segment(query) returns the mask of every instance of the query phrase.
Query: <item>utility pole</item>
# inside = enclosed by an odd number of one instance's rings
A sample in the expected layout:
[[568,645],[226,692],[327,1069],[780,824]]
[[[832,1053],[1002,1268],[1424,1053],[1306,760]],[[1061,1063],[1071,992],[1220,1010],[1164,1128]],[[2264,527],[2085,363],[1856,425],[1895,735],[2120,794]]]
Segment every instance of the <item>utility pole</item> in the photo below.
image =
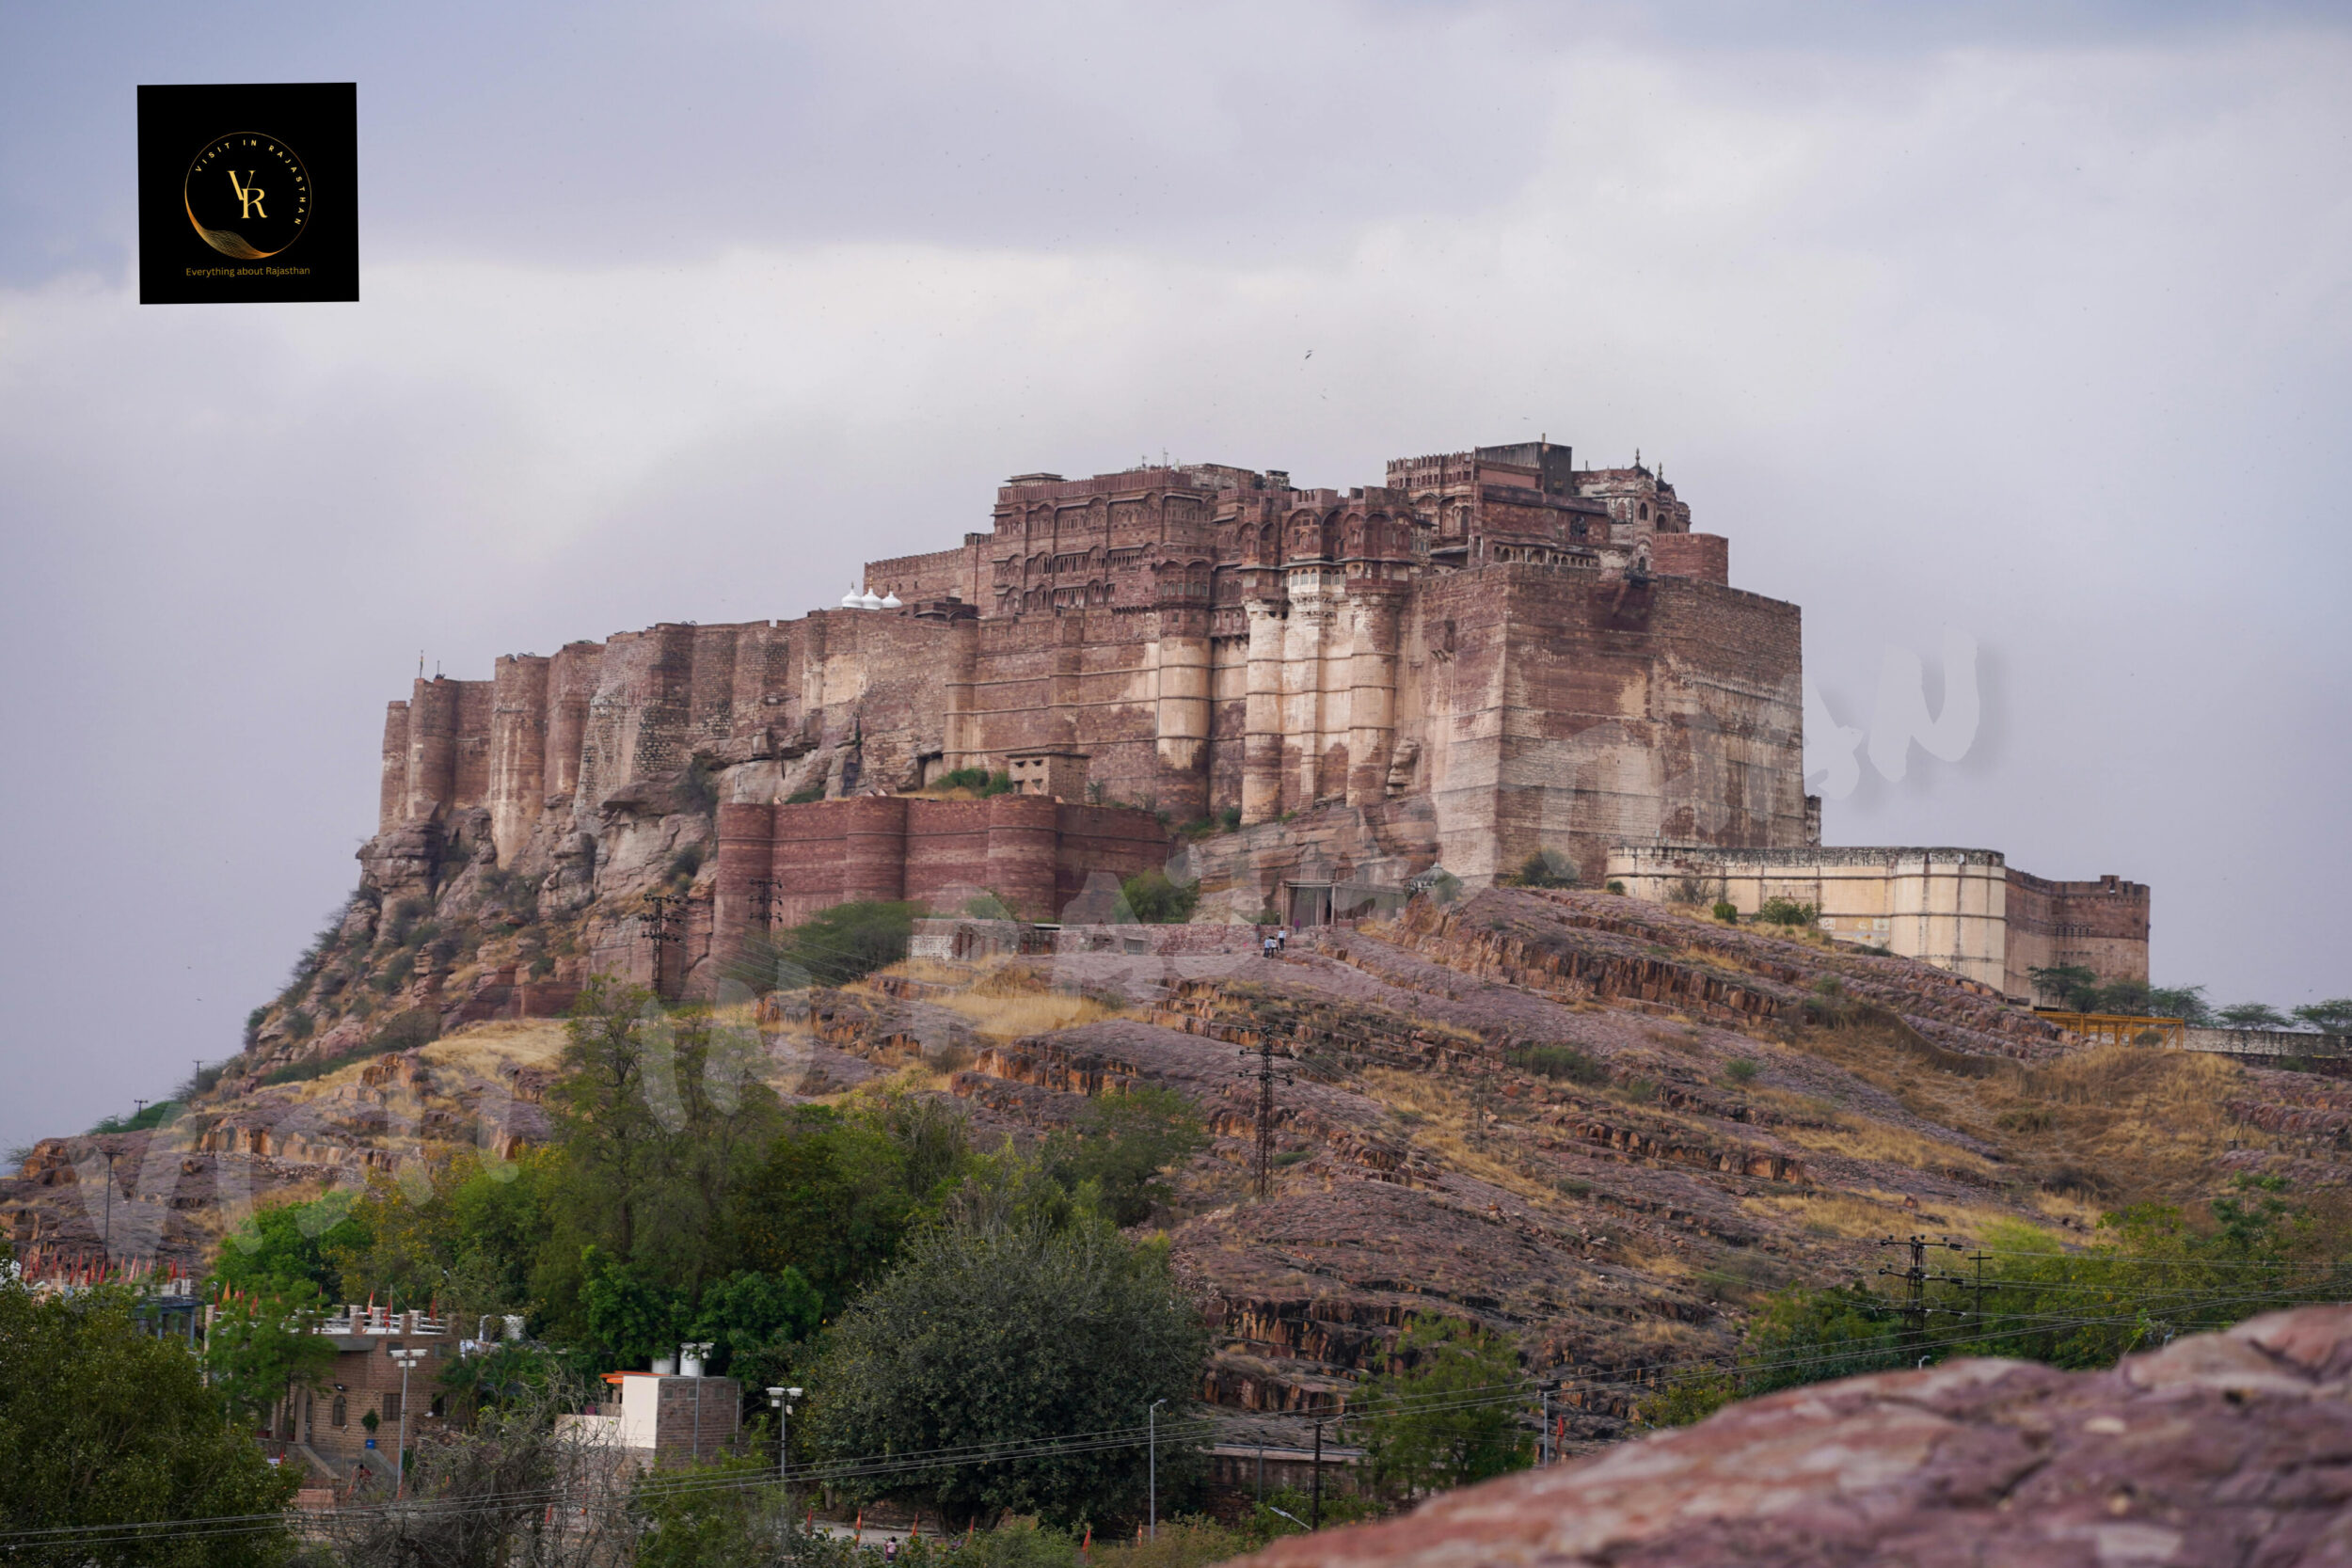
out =
[[1323,1488],[1323,1471],[1322,1461],[1324,1418],[1316,1418],[1313,1424],[1313,1452],[1310,1530],[1320,1530],[1320,1506]]
[[[1873,1244],[1883,1247],[1903,1247],[1908,1253],[1908,1267],[1899,1270],[1882,1268],[1877,1272],[1883,1276],[1901,1278],[1905,1283],[1904,1303],[1900,1308],[1905,1323],[1906,1351],[1918,1349],[1926,1338],[1926,1320],[1931,1309],[1925,1303],[1925,1287],[1930,1281],[1965,1285],[1970,1282],[1960,1275],[1929,1273],[1925,1255],[1931,1246],[1958,1252],[1965,1250],[1965,1243],[1947,1236],[1934,1241],[1917,1233],[1905,1238],[1885,1237]],[[1979,1309],[1981,1303],[1981,1265],[1979,1272]]]
[[399,1425],[396,1445],[396,1477],[395,1500],[405,1496],[405,1442],[408,1413],[408,1375],[411,1368],[424,1357],[426,1352],[421,1346],[389,1351],[389,1355],[401,1367],[402,1377]]
[[[1271,1038],[1267,1037],[1254,1050],[1260,1061],[1255,1069],[1245,1069],[1238,1076],[1256,1079],[1258,1085],[1258,1099],[1253,1162],[1253,1177],[1257,1197],[1263,1201],[1269,1193],[1273,1145],[1273,1086],[1278,1078],[1286,1085],[1294,1081],[1288,1074],[1278,1074],[1273,1064],[1273,1046]],[[1253,1048],[1243,1047],[1238,1053],[1245,1058],[1251,1054]]]
[[664,950],[670,943],[683,944],[684,937],[679,927],[684,922],[686,895],[656,894],[646,895],[647,910],[640,914],[641,928],[653,942],[653,990],[657,998],[668,999],[664,982]]
[[1168,1402],[1163,1399],[1152,1402],[1147,1412],[1148,1434],[1148,1515],[1151,1540],[1156,1541],[1156,1410]]

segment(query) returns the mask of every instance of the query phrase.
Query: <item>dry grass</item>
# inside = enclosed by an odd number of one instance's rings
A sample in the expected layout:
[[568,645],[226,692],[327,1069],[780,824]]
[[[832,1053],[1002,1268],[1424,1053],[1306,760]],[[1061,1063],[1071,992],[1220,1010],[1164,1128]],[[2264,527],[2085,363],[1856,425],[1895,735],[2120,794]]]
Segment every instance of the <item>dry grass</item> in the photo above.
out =
[[1506,1134],[1491,1139],[1472,1132],[1479,1110],[1471,1098],[1444,1080],[1402,1069],[1375,1067],[1363,1073],[1366,1096],[1399,1117],[1411,1143],[1439,1157],[1447,1165],[1533,1203],[1549,1206],[1560,1203],[1563,1196],[1552,1180],[1527,1173],[1515,1162]]
[[565,1022],[558,1018],[485,1022],[425,1045],[421,1054],[432,1066],[461,1068],[487,1077],[506,1066],[554,1067],[568,1038]]
[[977,989],[938,999],[938,1005],[949,1008],[968,1020],[975,1033],[986,1038],[1006,1040],[1073,1027],[1121,1016],[1120,1010],[1089,997],[1053,991],[990,994]]
[[1933,1172],[1963,1172],[1972,1177],[1993,1179],[1998,1174],[1992,1163],[1961,1146],[1846,1112],[1838,1112],[1830,1126],[1788,1124],[1777,1129],[1783,1137],[1806,1148]]
[[[2077,1208],[2111,1209],[2137,1201],[2188,1201],[2210,1193],[2219,1180],[2223,1157],[2235,1148],[2270,1147],[2276,1140],[2232,1118],[2226,1102],[2248,1092],[2246,1069],[2224,1057],[2126,1046],[2101,1047],[2041,1066],[1962,1056],[1931,1046],[1898,1022],[1870,1022],[1852,1028],[1799,1030],[1785,1041],[1890,1093],[1912,1114],[1994,1146],[2007,1170],[2057,1196],[2084,1200],[2044,1211],[2072,1217]],[[1934,1141],[1883,1128],[1873,1141],[1884,1156],[1790,1127],[1792,1142],[1913,1163],[1932,1152],[1935,1165],[1995,1168],[1936,1152]],[[1839,1133],[1869,1124],[1865,1117],[1840,1114]]]

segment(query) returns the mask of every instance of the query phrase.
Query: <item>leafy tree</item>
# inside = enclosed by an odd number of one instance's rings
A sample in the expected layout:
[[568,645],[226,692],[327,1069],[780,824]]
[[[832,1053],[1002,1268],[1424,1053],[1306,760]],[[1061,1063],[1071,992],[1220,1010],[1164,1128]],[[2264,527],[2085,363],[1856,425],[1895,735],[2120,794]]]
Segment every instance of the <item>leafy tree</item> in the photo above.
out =
[[2288,1020],[2268,1005],[2257,1002],[2244,1002],[2218,1010],[2217,1019],[2224,1026],[2239,1029],[2282,1029],[2288,1027]]
[[674,1354],[688,1327],[691,1295],[650,1266],[624,1261],[592,1245],[585,1251],[579,1294],[580,1316],[590,1342],[627,1367],[644,1367],[654,1358]]
[[1089,1180],[1098,1186],[1101,1203],[1113,1223],[1122,1227],[1139,1223],[1174,1195],[1163,1174],[1189,1159],[1207,1144],[1200,1118],[1191,1102],[1178,1092],[1159,1085],[1144,1085],[1092,1101],[1074,1133],[1059,1134],[1048,1144],[1047,1169],[1072,1190]]
[[[1197,1313],[1171,1275],[1165,1245],[1131,1243],[1100,1216],[1080,1211],[1063,1227],[1026,1208],[995,1218],[962,1210],[912,1242],[903,1259],[835,1323],[820,1366],[811,1374],[813,1445],[823,1454],[916,1453],[954,1446],[1027,1441],[1057,1434],[1142,1424],[1154,1400],[1181,1408],[1194,1395],[1209,1340]],[[1119,1446],[942,1468],[866,1487],[924,1494],[952,1520],[1004,1508],[1055,1524],[1142,1511],[1145,1458],[1139,1447]],[[1166,1444],[1158,1458],[1164,1486],[1181,1478],[1198,1457],[1182,1445]]]
[[2079,1012],[2098,1011],[2098,974],[2087,966],[2071,964],[2027,968],[2027,976],[2038,996],[2047,1005]]
[[593,981],[577,1003],[563,1060],[567,1073],[548,1092],[561,1153],[550,1197],[560,1241],[549,1248],[550,1266],[534,1277],[534,1287],[561,1317],[577,1295],[584,1246],[596,1245],[618,1263],[639,1265],[692,1296],[710,1278],[727,1271],[736,1247],[728,1223],[731,1191],[758,1163],[784,1122],[776,1097],[759,1074],[764,1060],[755,1033],[717,1024],[700,1009],[663,1013],[643,989]]
[[1199,898],[1199,882],[1174,882],[1161,870],[1152,868],[1128,879],[1121,885],[1121,895],[1137,922],[1147,924],[1182,924],[1189,920]]
[[338,1258],[363,1247],[369,1240],[364,1225],[350,1216],[357,1196],[347,1191],[336,1191],[312,1201],[289,1203],[256,1210],[224,1243],[215,1272],[218,1281],[233,1290],[318,1295],[329,1301],[343,1299]]
[[355,1241],[339,1244],[333,1232],[322,1237],[327,1258],[345,1284],[344,1301],[370,1294],[397,1307],[436,1302],[470,1313],[544,1313],[531,1282],[550,1247],[553,1232],[552,1194],[561,1175],[562,1155],[552,1149],[529,1149],[513,1162],[480,1163],[465,1154],[436,1161],[421,1173],[374,1173],[350,1211]]
[[2201,985],[2173,988],[2150,988],[2145,1006],[2152,1016],[2177,1018],[2191,1026],[2206,1026],[2212,1020],[2212,1008],[2204,998]]
[[1759,907],[1757,920],[1762,923],[1795,927],[1810,927],[1815,923],[1818,912],[1816,906],[1779,897],[1766,898]]
[[2328,1034],[2352,1034],[2352,996],[2297,1006],[2293,1010],[2294,1017],[2307,1027]]
[[265,1568],[285,1560],[294,1544],[291,1534],[265,1523],[290,1502],[300,1482],[296,1469],[270,1467],[248,1433],[228,1420],[195,1359],[179,1341],[140,1332],[127,1293],[103,1289],[72,1295],[37,1296],[10,1279],[0,1283],[0,1531],[8,1532],[261,1516],[262,1528],[211,1535],[182,1527],[125,1537],[119,1534],[8,1548],[10,1562],[70,1568],[117,1564],[158,1568]]
[[215,1393],[229,1417],[257,1427],[266,1422],[272,1411],[298,1387],[320,1387],[327,1381],[337,1356],[332,1339],[314,1332],[320,1314],[314,1291],[306,1288],[232,1298],[223,1304],[206,1333],[202,1365]]
[[809,986],[841,986],[907,958],[914,920],[924,912],[923,906],[911,902],[861,902],[845,903],[822,911],[797,927],[774,936],[753,932],[722,975],[758,994]]
[[786,1114],[784,1133],[770,1144],[762,1163],[739,1181],[731,1199],[730,1227],[739,1239],[743,1264],[772,1275],[793,1269],[816,1290],[827,1314],[838,1313],[858,1290],[886,1270],[917,1219],[935,1210],[969,1161],[967,1130],[962,1117],[933,1098],[886,1096],[855,1103],[847,1111],[822,1106],[797,1107]]
[[1521,1379],[1516,1348],[1504,1338],[1453,1318],[1423,1317],[1411,1319],[1395,1353],[1405,1370],[1374,1380],[1364,1398],[1367,1460],[1373,1486],[1391,1495],[1409,1497],[1456,1487],[1527,1466],[1532,1448],[1518,1425],[1518,1402],[1508,1396]]
[[1890,1302],[1857,1283],[1823,1289],[1796,1287],[1769,1298],[1750,1324],[1742,1345],[1740,1384],[1742,1393],[1752,1395],[1809,1383],[1905,1366],[1900,1319]]
[[693,1465],[683,1471],[640,1476],[629,1502],[629,1513],[640,1528],[631,1560],[638,1568],[764,1568],[778,1560],[777,1541],[788,1529],[779,1491],[751,1483],[772,1475],[767,1462],[746,1456]]

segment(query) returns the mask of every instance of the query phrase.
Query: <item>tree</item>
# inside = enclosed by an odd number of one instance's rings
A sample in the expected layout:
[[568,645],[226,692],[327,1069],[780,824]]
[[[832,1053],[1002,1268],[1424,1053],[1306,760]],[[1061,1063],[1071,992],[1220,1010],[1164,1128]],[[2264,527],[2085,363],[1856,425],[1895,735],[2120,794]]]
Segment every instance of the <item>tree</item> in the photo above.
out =
[[2152,1016],[2177,1018],[2189,1026],[2197,1027],[2208,1025],[2212,1019],[2212,1009],[2204,997],[2202,985],[2172,988],[2150,988],[2145,1004]]
[[334,1341],[315,1331],[321,1314],[314,1291],[308,1286],[231,1297],[222,1305],[206,1332],[203,1366],[215,1392],[228,1416],[255,1428],[266,1423],[271,1413],[298,1387],[320,1387],[326,1383],[337,1358]]
[[2306,1027],[2328,1034],[2352,1034],[2352,996],[2297,1006],[2293,1010],[2294,1017]]
[[1523,1401],[1513,1396],[1521,1380],[1517,1350],[1505,1338],[1455,1319],[1422,1316],[1410,1320],[1395,1352],[1405,1370],[1375,1379],[1364,1397],[1367,1457],[1373,1485],[1387,1493],[1406,1497],[1464,1485],[1527,1466],[1531,1447],[1517,1422]]
[[730,1267],[737,1247],[729,1225],[731,1192],[756,1165],[785,1122],[775,1094],[760,1075],[765,1058],[755,1033],[718,1023],[700,1008],[663,1013],[645,990],[598,979],[583,990],[575,1007],[563,1061],[567,1072],[548,1092],[562,1159],[553,1171],[551,1204],[560,1236],[533,1286],[560,1316],[577,1295],[584,1247],[594,1244],[620,1264],[639,1265],[691,1295]]
[[101,1289],[73,1295],[36,1296],[10,1278],[0,1282],[0,1531],[8,1532],[261,1516],[261,1528],[212,1535],[183,1527],[128,1537],[118,1532],[8,1548],[10,1562],[53,1565],[136,1564],[168,1568],[262,1568],[284,1560],[294,1544],[290,1533],[265,1523],[290,1502],[300,1482],[298,1469],[270,1467],[248,1432],[230,1424],[183,1344],[140,1332],[127,1293]]
[[352,1206],[349,1226],[323,1235],[327,1259],[346,1285],[345,1301],[367,1293],[396,1307],[432,1303],[476,1313],[536,1313],[542,1311],[531,1280],[552,1238],[551,1193],[562,1159],[559,1152],[527,1148],[513,1162],[479,1162],[469,1153],[446,1157],[397,1178],[378,1170]]
[[326,1300],[343,1299],[338,1258],[363,1248],[369,1240],[364,1224],[350,1217],[357,1195],[340,1190],[310,1202],[294,1202],[257,1210],[224,1242],[215,1273],[218,1280],[233,1290],[306,1294],[314,1291]]
[[[1077,1212],[1063,1227],[1027,1208],[994,1220],[961,1212],[912,1243],[903,1260],[836,1322],[820,1365],[811,1375],[813,1445],[830,1456],[922,1452],[966,1445],[1025,1442],[1066,1433],[1140,1426],[1155,1400],[1182,1409],[1197,1390],[1209,1338],[1198,1314],[1171,1275],[1165,1245],[1131,1243],[1099,1215]],[[1003,1508],[1057,1524],[1143,1512],[1144,1454],[1140,1445],[1120,1444],[922,1471],[866,1486],[925,1495],[952,1520]],[[1164,1441],[1158,1459],[1164,1486],[1182,1477],[1198,1460],[1187,1446]]]
[[740,1239],[744,1262],[767,1274],[794,1269],[817,1290],[828,1313],[840,1311],[853,1293],[886,1269],[917,1213],[918,1200],[907,1184],[905,1162],[884,1132],[831,1107],[807,1105],[787,1113],[786,1132],[771,1142],[761,1164],[745,1177],[733,1196],[730,1225]]
[[1096,1182],[1103,1206],[1114,1224],[1123,1227],[1137,1224],[1174,1195],[1162,1174],[1190,1159],[1207,1143],[1200,1118],[1190,1101],[1176,1091],[1158,1085],[1143,1085],[1092,1101],[1074,1133],[1057,1134],[1048,1145],[1047,1168],[1073,1191],[1083,1181]]
[[2257,1002],[2244,1002],[2222,1008],[2217,1012],[2218,1022],[2227,1027],[2236,1029],[2282,1029],[2288,1027],[2288,1020],[2268,1005]]
[[2097,1011],[2097,973],[2084,965],[2061,964],[2045,967],[2028,967],[2027,974],[2029,982],[2045,1005],[2075,1011]]

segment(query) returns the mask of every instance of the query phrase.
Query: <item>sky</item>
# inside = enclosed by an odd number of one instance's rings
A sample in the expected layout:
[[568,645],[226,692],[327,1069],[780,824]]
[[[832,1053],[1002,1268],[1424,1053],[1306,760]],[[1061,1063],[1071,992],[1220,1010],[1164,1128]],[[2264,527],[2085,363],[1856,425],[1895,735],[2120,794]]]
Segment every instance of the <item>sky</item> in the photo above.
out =
[[[237,1050],[240,1024],[357,881],[352,853],[373,828],[383,706],[427,667],[483,679],[497,657],[672,620],[783,619],[834,601],[864,560],[945,546],[979,528],[1006,474],[1109,471],[1145,456],[1286,468],[1305,486],[1378,483],[1386,458],[1547,436],[1599,465],[1661,464],[1703,530],[1729,536],[1734,584],[1800,604],[1819,710],[1867,730],[1887,661],[1920,657],[1935,703],[1949,636],[1974,641],[1981,721],[1962,754],[1875,770],[1825,808],[1827,843],[1986,846],[2044,878],[2120,875],[2153,885],[2153,978],[2281,1006],[2352,992],[2352,555],[2344,498],[2352,492],[2352,11],[2322,6],[1683,4],[912,5],[0,6],[0,784],[10,895],[0,908],[0,1148],[81,1129]],[[355,81],[358,85],[362,303],[141,308],[135,277],[135,90],[142,82]]]

